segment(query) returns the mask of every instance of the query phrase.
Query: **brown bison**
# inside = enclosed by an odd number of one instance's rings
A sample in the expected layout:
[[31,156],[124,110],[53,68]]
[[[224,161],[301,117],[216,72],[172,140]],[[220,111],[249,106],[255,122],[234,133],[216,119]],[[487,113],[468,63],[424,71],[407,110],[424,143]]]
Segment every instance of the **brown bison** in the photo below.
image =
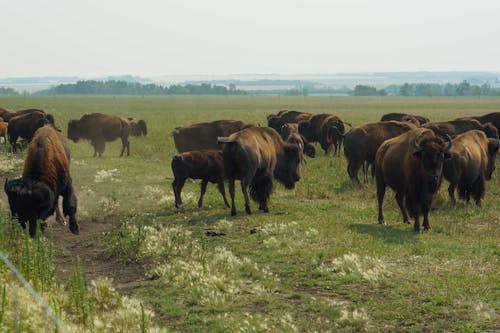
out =
[[344,123],[350,126],[352,125],[343,121],[337,116],[330,114],[317,114],[304,121],[299,122],[298,127],[300,135],[301,134],[310,142],[319,142],[326,155],[331,150],[332,145],[335,147],[334,154],[338,152],[343,140],[345,129]]
[[140,120],[136,122],[132,121],[131,117],[130,119],[129,117],[130,123],[130,134],[133,136],[146,136],[147,134],[147,125],[145,121],[144,120]]
[[16,116],[15,112],[7,110],[7,109],[0,108],[0,117],[2,117],[4,122],[9,122],[10,118]]
[[379,224],[385,224],[382,209],[386,186],[390,186],[396,193],[396,199],[402,213],[404,222],[409,224],[408,214],[415,219],[414,228],[416,232],[420,231],[419,216],[423,214],[423,226],[426,231],[430,229],[428,215],[434,197],[440,186],[444,160],[447,156],[451,145],[451,137],[448,143],[428,129],[416,128],[384,142],[377,151],[375,162],[375,172],[377,189],[378,209],[378,220]]
[[122,147],[120,157],[123,155],[126,148],[128,157],[130,153],[130,144],[128,139],[130,132],[130,126],[128,120],[120,117],[98,113],[84,114],[79,120],[70,120],[68,124],[68,138],[77,143],[80,138],[91,140],[89,141],[94,148],[94,158],[98,153],[100,158],[105,148],[105,142],[113,141],[120,138],[122,143]]
[[452,203],[456,203],[454,191],[458,185],[459,196],[469,202],[471,195],[479,207],[481,204],[481,200],[485,192],[485,180],[490,180],[495,167],[495,163],[500,144],[498,139],[487,138],[483,132],[478,130],[470,130],[456,137],[453,141],[450,151],[450,158],[445,160],[443,172],[444,177],[450,182],[448,190]]
[[[479,121],[480,123],[484,124],[490,122],[499,130],[500,130],[500,112],[494,112],[482,116],[478,116],[468,117],[469,118],[475,119]],[[465,118],[461,118],[459,119],[463,119]]]
[[498,132],[497,128],[490,123],[482,124],[478,121],[474,119],[458,119],[460,120],[455,120],[443,122],[437,122],[429,123],[422,125],[423,128],[427,128],[432,130],[438,135],[444,137],[447,135],[454,137],[460,134],[470,130],[482,130],[489,137],[498,139]]
[[79,227],[75,216],[77,209],[77,200],[75,196],[69,171],[70,159],[70,153],[66,142],[62,135],[51,126],[44,126],[37,130],[35,135],[29,146],[22,177],[17,179],[6,180],[4,188],[7,195],[12,215],[17,218],[22,227],[26,228],[26,222],[29,222],[29,232],[31,236],[35,236],[37,219],[45,220],[56,211],[56,220],[65,225],[64,219],[59,210],[58,201],[59,195],[63,196],[63,214],[69,217],[69,227],[72,233],[79,234]]
[[301,149],[302,153],[309,157],[314,158],[316,150],[314,146],[308,142],[308,140],[302,135],[298,133],[298,124],[294,123],[285,123],[281,128],[280,135],[283,141],[291,143],[298,145]]
[[395,137],[417,127],[409,122],[387,121],[367,124],[354,128],[345,135],[344,142],[344,154],[348,162],[347,171],[351,180],[360,185],[358,174],[359,169],[363,166],[364,180],[365,184],[368,180],[368,167],[373,164],[377,150],[385,140]]
[[36,131],[41,127],[47,124],[54,125],[54,121],[53,117],[48,115],[44,112],[38,111],[34,111],[32,112],[26,113],[14,116],[15,117],[10,118],[8,135],[9,137],[9,143],[11,144],[13,153],[17,150],[17,141],[19,137],[23,138],[29,142],[33,137]]
[[0,137],[3,138],[4,142],[5,145],[7,142],[8,124],[7,122],[2,122],[4,121],[0,122]]
[[186,126],[175,128],[172,133],[176,149],[180,153],[195,150],[216,150],[221,149],[216,139],[221,136],[224,137],[241,130],[253,126],[242,121],[232,120],[216,120],[218,121],[197,123]]
[[226,206],[229,207],[229,204],[226,198],[224,184],[225,176],[223,159],[222,155],[222,151],[211,150],[191,151],[182,153],[174,156],[171,163],[174,179],[172,185],[175,197],[175,207],[178,208],[182,203],[181,192],[187,178],[196,179],[201,179],[201,194],[198,203],[198,207],[202,207],[203,197],[205,193],[208,182],[216,183]]
[[224,138],[219,138],[219,141],[225,143],[223,151],[224,166],[229,183],[229,190],[231,198],[231,215],[235,215],[236,211],[234,199],[235,193],[235,179],[241,180],[241,186],[245,201],[245,209],[247,214],[251,214],[249,198],[246,188],[250,187],[250,195],[254,201],[259,202],[259,209],[268,212],[268,201],[273,189],[273,180],[276,179],[289,189],[294,188],[296,182],[300,180],[300,166],[301,154],[298,146],[284,142],[274,129],[267,127],[252,127],[240,131]]
[[280,110],[277,115],[272,114],[267,116],[268,126],[274,129],[279,132],[282,126],[287,123],[298,123],[305,120],[308,120],[312,115],[311,113],[299,111],[291,110]]
[[429,118],[417,115],[408,114],[404,113],[389,113],[384,115],[383,115],[380,120],[381,121],[388,121],[392,120],[399,121],[405,121],[410,122],[417,126],[423,125],[424,124],[430,122]]

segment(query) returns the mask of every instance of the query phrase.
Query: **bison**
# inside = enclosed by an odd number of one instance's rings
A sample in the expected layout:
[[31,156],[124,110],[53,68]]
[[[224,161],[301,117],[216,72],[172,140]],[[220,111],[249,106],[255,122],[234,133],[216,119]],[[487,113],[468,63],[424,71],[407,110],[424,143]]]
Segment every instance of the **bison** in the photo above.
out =
[[208,182],[217,183],[218,189],[222,196],[226,207],[230,207],[226,198],[224,184],[225,176],[223,159],[222,155],[222,151],[210,150],[192,151],[182,153],[174,156],[171,163],[174,179],[172,185],[175,197],[175,207],[178,208],[182,204],[181,191],[187,178],[196,179],[201,179],[201,194],[198,203],[198,207],[202,208],[203,197],[205,193]]
[[[469,118],[475,119],[479,121],[480,123],[484,124],[490,122],[499,130],[500,130],[500,112],[493,112],[482,116],[478,116],[468,117]],[[459,118],[462,119],[468,119],[466,118]]]
[[373,164],[377,150],[384,141],[416,128],[416,126],[408,122],[388,121],[371,123],[358,127],[354,128],[347,133],[344,138],[344,154],[348,162],[347,171],[349,176],[356,184],[360,185],[358,174],[360,168],[363,167],[364,178],[365,184],[368,180],[368,166]]
[[301,149],[302,153],[309,157],[314,158],[316,151],[314,145],[310,144],[306,138],[302,135],[298,133],[298,124],[294,123],[285,123],[281,128],[280,137],[286,142],[292,143],[298,145]]
[[221,136],[226,137],[233,133],[249,127],[253,126],[242,121],[232,120],[216,120],[218,121],[197,123],[186,126],[175,128],[172,133],[174,140],[175,147],[179,153],[195,150],[216,150],[221,149],[216,139]]
[[437,122],[429,123],[422,125],[423,128],[427,128],[432,130],[438,135],[444,137],[447,135],[454,137],[460,134],[470,130],[480,130],[484,131],[487,136],[498,139],[498,130],[490,123],[482,124],[478,121],[474,119],[458,119],[460,120],[455,120],[443,122]]
[[381,121],[388,121],[392,120],[399,121],[405,121],[410,122],[417,126],[423,125],[424,124],[430,122],[429,118],[417,115],[408,114],[404,113],[389,113],[384,115],[383,115],[380,120]]
[[36,131],[41,127],[47,124],[50,124],[54,126],[54,120],[52,116],[40,111],[35,111],[26,113],[14,116],[15,117],[10,118],[9,125],[9,132],[8,130],[9,142],[12,147],[12,151],[16,153],[17,147],[17,141],[19,137],[25,139],[29,142],[33,137]]
[[282,126],[287,123],[298,123],[302,121],[308,120],[312,115],[311,113],[299,111],[291,110],[280,110],[277,115],[272,114],[267,116],[268,126],[274,129],[279,132]]
[[120,157],[123,155],[126,148],[128,157],[130,153],[130,144],[128,138],[130,134],[130,126],[128,120],[120,117],[98,113],[84,114],[79,120],[70,120],[68,124],[68,138],[74,142],[78,142],[80,138],[88,139],[94,148],[94,158],[98,154],[100,158],[105,148],[105,142],[113,141],[120,138],[122,143],[122,147]]
[[250,127],[226,137],[220,137],[219,141],[225,143],[223,150],[224,166],[229,183],[229,190],[231,198],[231,215],[236,215],[236,211],[234,198],[235,194],[235,179],[241,180],[241,186],[245,201],[245,209],[247,214],[251,214],[249,198],[246,188],[250,187],[250,195],[254,201],[259,202],[259,209],[268,212],[268,201],[272,192],[274,179],[280,182],[288,189],[294,188],[296,182],[300,180],[300,168],[301,152],[297,145],[284,142],[274,129],[267,127]]
[[1,121],[0,124],[0,137],[4,139],[4,144],[8,143],[7,142],[8,124],[9,123]]
[[300,135],[301,134],[310,142],[319,142],[326,155],[333,145],[335,147],[334,154],[336,154],[342,143],[345,130],[344,124],[351,126],[350,124],[343,121],[337,116],[330,114],[318,114],[309,118],[309,120],[299,122],[298,127]]
[[497,139],[487,138],[483,132],[478,130],[470,130],[458,136],[453,140],[450,152],[450,158],[445,161],[443,169],[443,175],[450,183],[448,190],[450,198],[453,204],[456,204],[455,191],[458,185],[458,191],[460,198],[464,199],[469,202],[471,195],[478,206],[481,206],[481,200],[484,196],[485,190],[485,180],[490,180],[495,167],[496,156],[499,149],[500,143]]
[[132,121],[131,117],[130,119],[129,117],[130,123],[130,135],[135,136],[146,136],[147,134],[147,125],[145,121],[144,120],[140,120],[136,122]]
[[69,229],[74,234],[79,234],[79,227],[76,219],[77,201],[73,188],[69,170],[70,162],[70,152],[66,142],[60,133],[51,126],[42,126],[36,133],[28,148],[28,154],[25,161],[23,174],[21,178],[6,181],[4,187],[8,200],[12,215],[17,218],[22,227],[26,228],[26,222],[29,222],[29,231],[31,238],[36,235],[36,223],[39,219],[44,221],[56,211],[56,220],[65,225],[64,218],[59,211],[58,198],[63,195],[63,214],[69,217]]
[[375,165],[375,173],[377,190],[378,210],[378,220],[379,224],[385,224],[382,209],[386,186],[392,187],[396,194],[396,199],[402,213],[404,222],[409,224],[408,214],[415,219],[414,228],[416,232],[420,231],[419,216],[423,214],[423,226],[425,231],[430,229],[428,215],[433,199],[441,184],[444,159],[448,156],[448,152],[451,146],[451,138],[448,137],[448,143],[428,129],[416,128],[384,142],[376,152]]

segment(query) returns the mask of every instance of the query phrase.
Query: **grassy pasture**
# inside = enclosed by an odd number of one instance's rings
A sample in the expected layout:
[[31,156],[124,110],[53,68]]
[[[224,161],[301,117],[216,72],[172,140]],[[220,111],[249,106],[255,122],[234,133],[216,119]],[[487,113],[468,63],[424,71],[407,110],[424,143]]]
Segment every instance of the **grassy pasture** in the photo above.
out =
[[[52,225],[56,262],[71,261],[80,255],[84,269],[92,266],[95,253],[114,271],[119,270],[137,281],[135,287],[117,289],[139,300],[155,314],[154,325],[176,331],[255,332],[326,331],[436,332],[440,331],[475,332],[500,330],[500,177],[497,171],[489,183],[482,208],[460,202],[454,207],[450,205],[444,181],[430,217],[432,232],[416,235],[411,226],[404,225],[391,191],[387,190],[384,210],[387,226],[378,226],[374,181],[359,190],[348,180],[345,157],[325,157],[317,145],[317,157],[302,167],[302,179],[291,192],[276,183],[267,214],[259,212],[253,203],[253,215],[245,215],[242,194],[237,186],[237,217],[231,217],[214,185],[208,186],[203,208],[198,209],[199,183],[187,183],[183,190],[184,206],[178,210],[174,207],[170,161],[175,152],[170,132],[177,126],[218,119],[238,119],[257,124],[266,125],[266,115],[284,109],[334,113],[355,126],[376,121],[386,112],[406,112],[424,115],[435,121],[453,119],[461,116],[478,115],[500,110],[500,98],[398,98],[221,96],[157,97],[0,97],[0,107],[14,110],[35,107],[51,112],[66,135],[67,121],[88,112],[101,112],[147,120],[148,137],[131,138],[131,157],[119,159],[120,143],[108,143],[102,158],[92,158],[93,150],[88,142],[70,143],[72,154],[72,175],[79,206],[78,214],[82,235],[75,237],[60,226]],[[0,144],[0,176],[15,176],[21,173],[24,153],[13,156]],[[0,206],[3,219],[8,217],[7,197],[2,192]],[[64,286],[67,276],[62,263],[58,275]],[[89,278],[111,275],[102,271],[87,273]],[[225,235],[215,237],[206,236],[205,230],[215,230]]]

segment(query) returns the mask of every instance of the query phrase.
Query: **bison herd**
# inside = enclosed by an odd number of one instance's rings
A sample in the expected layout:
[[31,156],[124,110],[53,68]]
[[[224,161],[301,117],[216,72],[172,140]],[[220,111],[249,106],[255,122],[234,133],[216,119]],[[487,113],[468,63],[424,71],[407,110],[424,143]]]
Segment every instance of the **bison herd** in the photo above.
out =
[[[358,176],[359,169],[363,169],[363,181],[368,183],[369,173],[375,178],[378,204],[378,223],[385,224],[382,209],[386,186],[393,189],[405,223],[410,223],[409,217],[414,218],[414,231],[420,231],[420,216],[424,230],[430,229],[428,216],[433,200],[444,178],[450,182],[448,190],[452,204],[456,202],[454,189],[458,188],[459,197],[469,201],[471,196],[479,207],[485,192],[485,181],[491,179],[500,145],[498,130],[500,126],[500,111],[477,117],[462,118],[445,122],[431,122],[425,117],[401,113],[390,113],[383,116],[380,121],[355,127],[333,114],[312,114],[307,112],[283,110],[267,117],[268,127],[257,126],[236,120],[220,120],[177,127],[171,132],[178,154],[173,157],[171,164],[174,180],[172,184],[177,209],[182,203],[181,192],[187,178],[201,179],[201,194],[197,205],[201,207],[208,182],[217,184],[226,206],[231,208],[231,215],[236,215],[235,194],[235,181],[239,179],[245,203],[245,212],[251,214],[250,197],[257,203],[260,210],[269,212],[268,204],[275,180],[292,190],[300,179],[300,169],[307,156],[313,158],[317,152],[313,143],[317,142],[325,154],[339,155],[343,147],[347,165],[347,174],[355,185],[362,186]],[[24,228],[28,222],[30,235],[35,236],[37,220],[44,220],[55,212],[57,222],[67,224],[58,207],[58,197],[63,196],[63,214],[69,217],[69,228],[75,235],[80,231],[76,218],[77,202],[69,172],[70,154],[66,140],[57,126],[52,115],[38,109],[31,109],[12,112],[0,108],[0,135],[7,137],[14,153],[24,145],[29,144],[22,178],[6,180],[4,187],[12,214]],[[146,121],[93,113],[68,122],[67,138],[76,142],[80,139],[89,140],[94,149],[94,157],[103,155],[106,143],[120,138],[122,145],[120,156],[130,153],[129,135],[147,135]],[[231,203],[226,199],[224,182],[228,182]],[[24,143],[17,142],[20,137]]]

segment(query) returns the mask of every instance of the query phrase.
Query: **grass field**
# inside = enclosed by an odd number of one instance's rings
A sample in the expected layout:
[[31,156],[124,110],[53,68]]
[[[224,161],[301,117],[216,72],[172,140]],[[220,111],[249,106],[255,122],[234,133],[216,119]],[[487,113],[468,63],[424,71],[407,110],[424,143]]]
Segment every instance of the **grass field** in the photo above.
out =
[[[430,216],[431,232],[415,235],[412,226],[404,225],[391,191],[387,191],[384,209],[387,226],[378,225],[374,181],[359,190],[348,180],[345,157],[324,156],[317,145],[318,156],[302,166],[302,179],[292,191],[276,184],[267,214],[259,212],[253,203],[253,215],[245,215],[242,195],[237,187],[237,216],[231,217],[214,185],[209,185],[203,207],[198,210],[199,182],[187,183],[183,191],[185,205],[180,210],[174,207],[170,161],[175,153],[171,132],[174,127],[195,122],[223,119],[238,119],[257,124],[266,125],[266,115],[284,109],[334,113],[355,126],[379,120],[383,113],[404,112],[425,115],[435,122],[500,110],[500,98],[405,98],[206,96],[174,97],[0,97],[0,107],[16,110],[35,106],[52,113],[65,135],[68,121],[89,112],[101,112],[147,120],[148,137],[131,138],[131,157],[119,158],[120,146],[118,141],[107,145],[102,158],[92,158],[93,149],[88,142],[70,143],[72,154],[71,171],[77,197],[81,236],[74,236],[61,226],[51,225],[48,238],[54,249],[55,276],[50,282],[58,286],[42,293],[50,301],[53,289],[71,293],[76,256],[80,257],[88,291],[92,297],[91,281],[103,277],[113,278],[111,292],[123,294],[155,315],[147,320],[150,329],[165,328],[170,331],[257,332],[311,332],[322,331],[357,332],[500,332],[500,176],[497,170],[488,186],[482,208],[460,202],[455,206],[450,205],[444,181]],[[14,156],[0,144],[0,177],[21,175],[25,151]],[[73,331],[100,331],[99,324],[80,319],[80,313],[62,301],[61,315]],[[89,302],[91,317],[115,308],[111,301]],[[2,192],[0,200],[3,230],[10,224],[6,196]],[[0,265],[0,281],[10,287],[6,266]],[[139,315],[137,322],[130,324],[138,331],[144,328]],[[225,235],[211,237],[206,235],[206,230],[215,230]],[[3,325],[13,325],[7,311]],[[15,256],[5,243],[0,247]],[[11,230],[8,235],[21,235]],[[3,314],[0,307],[0,328]]]

